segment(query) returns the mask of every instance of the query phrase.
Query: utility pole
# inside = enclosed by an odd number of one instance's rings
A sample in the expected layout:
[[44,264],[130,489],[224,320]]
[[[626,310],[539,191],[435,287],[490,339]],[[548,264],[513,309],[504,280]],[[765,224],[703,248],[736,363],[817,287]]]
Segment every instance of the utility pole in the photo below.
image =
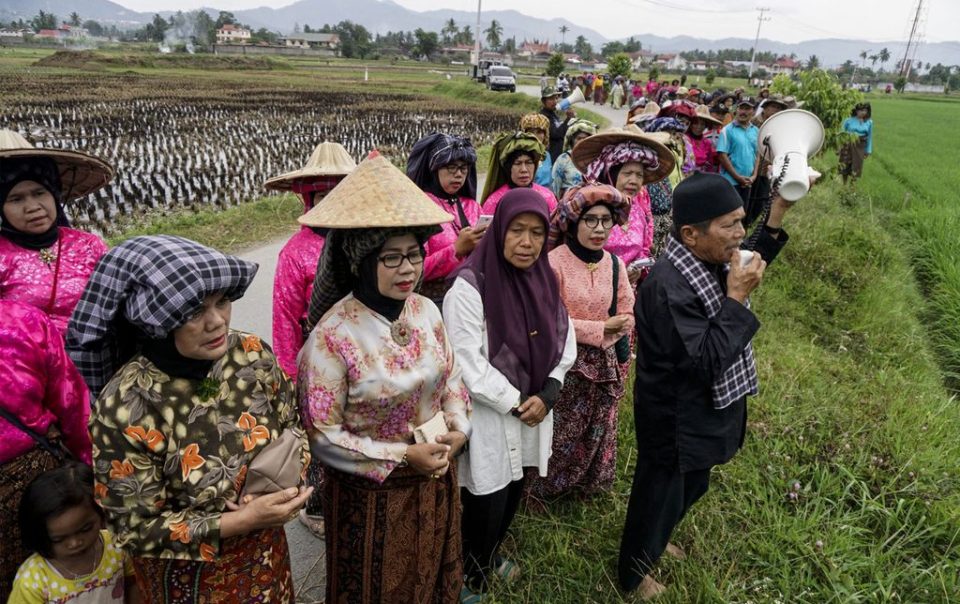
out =
[[909,78],[912,64],[911,48],[914,55],[919,44],[918,35],[918,31],[923,4],[923,0],[918,0],[916,12],[913,21],[903,59],[901,62],[900,76]]
[[480,41],[481,37],[481,6],[482,0],[478,0],[477,18],[475,36],[475,61],[476,59],[474,77],[479,79],[480,73],[480,63],[481,45]]
[[757,31],[752,53],[750,67],[748,76],[748,80],[752,79],[755,63],[755,61],[759,39],[761,26],[764,21],[769,21],[771,17],[764,17],[764,13],[771,10],[768,8],[759,8],[755,9],[759,11]]

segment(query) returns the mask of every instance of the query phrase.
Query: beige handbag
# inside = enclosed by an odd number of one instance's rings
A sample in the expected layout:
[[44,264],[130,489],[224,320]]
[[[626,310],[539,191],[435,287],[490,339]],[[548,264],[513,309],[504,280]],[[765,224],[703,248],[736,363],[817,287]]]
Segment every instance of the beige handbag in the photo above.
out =
[[302,455],[304,432],[299,428],[286,428],[279,437],[261,450],[248,465],[246,479],[240,499],[247,495],[261,495],[275,492],[300,485],[303,470]]

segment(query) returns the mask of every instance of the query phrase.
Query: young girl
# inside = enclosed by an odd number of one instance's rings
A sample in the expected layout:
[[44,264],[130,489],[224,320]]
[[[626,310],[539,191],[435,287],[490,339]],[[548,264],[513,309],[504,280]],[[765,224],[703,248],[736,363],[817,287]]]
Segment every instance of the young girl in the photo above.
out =
[[103,528],[104,512],[94,499],[93,488],[94,480],[91,468],[84,464],[72,462],[40,475],[28,485],[21,501],[19,519],[24,549],[34,552],[19,568],[9,602],[15,603],[126,604],[141,602],[135,585],[132,565],[115,544],[109,531]]

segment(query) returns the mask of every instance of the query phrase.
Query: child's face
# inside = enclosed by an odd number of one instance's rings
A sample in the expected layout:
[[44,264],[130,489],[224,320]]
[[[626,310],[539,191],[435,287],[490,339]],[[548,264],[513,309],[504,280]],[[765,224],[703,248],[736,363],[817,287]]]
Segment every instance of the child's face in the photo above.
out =
[[100,517],[90,505],[79,505],[70,508],[47,520],[47,531],[52,547],[53,558],[59,560],[80,559],[89,555],[95,547],[98,541],[102,523]]

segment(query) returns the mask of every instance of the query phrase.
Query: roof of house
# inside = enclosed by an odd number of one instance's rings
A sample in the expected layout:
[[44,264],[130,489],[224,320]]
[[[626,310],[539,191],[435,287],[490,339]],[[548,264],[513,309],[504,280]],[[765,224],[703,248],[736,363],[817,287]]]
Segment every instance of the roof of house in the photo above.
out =
[[218,31],[224,32],[231,31],[236,31],[240,32],[247,31],[249,32],[250,30],[241,26],[234,24],[224,24]]
[[531,52],[537,54],[550,54],[549,42],[545,43],[537,44],[530,42],[524,41],[519,50],[524,51]]
[[780,67],[787,68],[796,69],[800,67],[800,63],[788,57],[781,57],[776,60],[775,64]]
[[283,37],[283,39],[290,40],[299,40],[307,42],[320,43],[324,43],[339,42],[339,35],[335,33],[301,33],[293,34]]

